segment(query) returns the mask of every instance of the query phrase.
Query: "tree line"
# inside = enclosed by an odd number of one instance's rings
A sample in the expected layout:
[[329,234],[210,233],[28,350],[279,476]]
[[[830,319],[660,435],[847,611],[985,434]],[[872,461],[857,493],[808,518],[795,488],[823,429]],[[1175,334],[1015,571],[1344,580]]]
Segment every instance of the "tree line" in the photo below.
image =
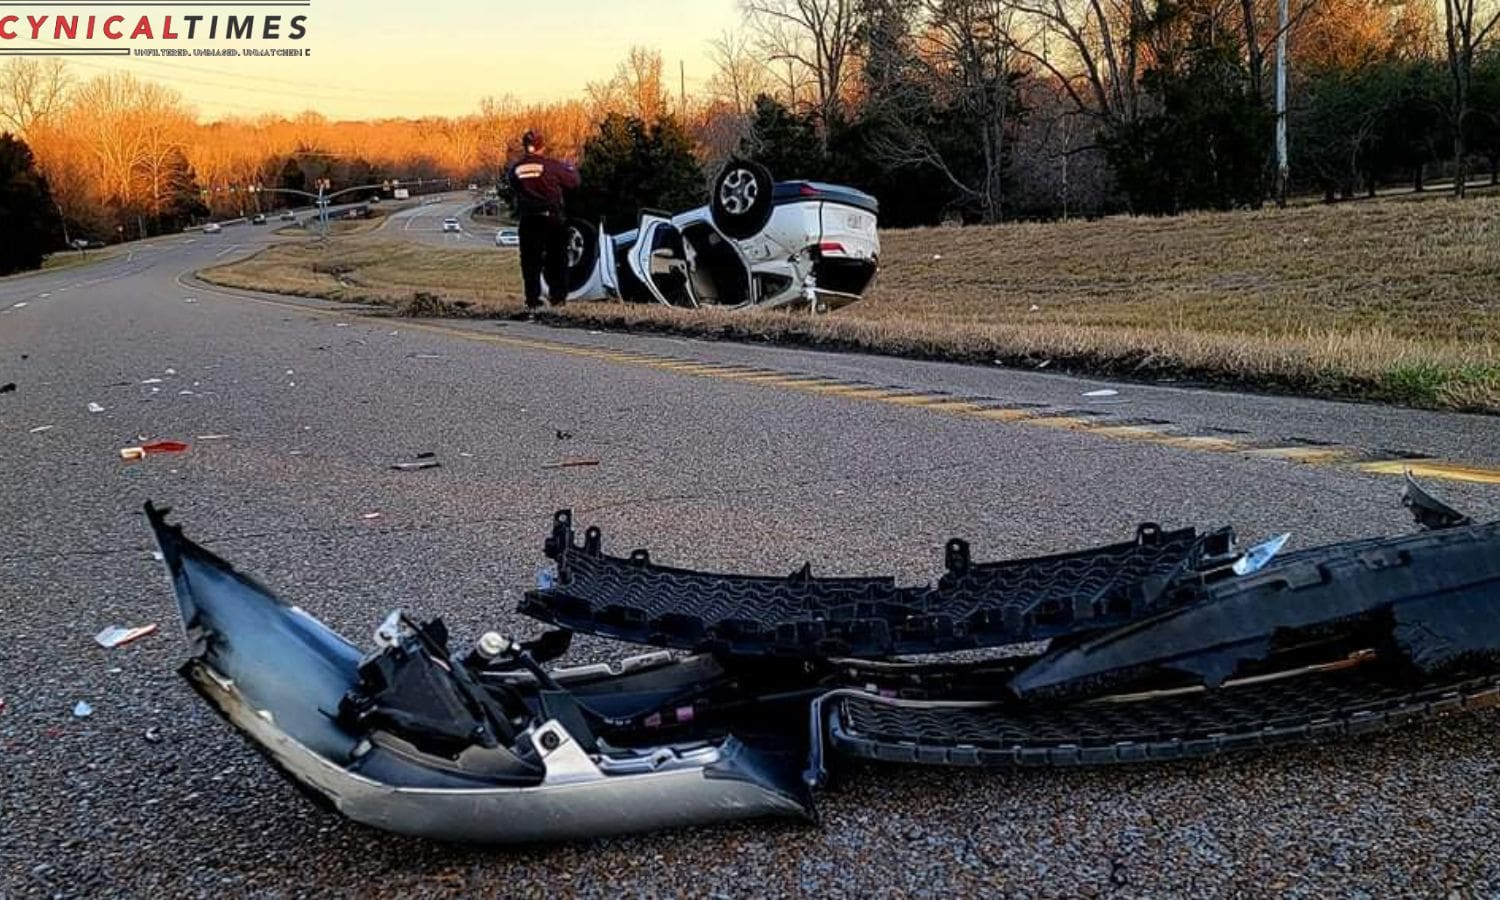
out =
[[79,80],[60,60],[15,59],[0,67],[0,129],[19,138],[0,177],[43,187],[56,219],[43,230],[54,246],[62,234],[110,241],[167,232],[207,219],[264,210],[290,201],[252,186],[301,189],[325,179],[337,188],[395,178],[497,183],[524,130],[540,127],[555,152],[581,159],[587,184],[578,207],[590,215],[631,216],[636,206],[676,206],[702,199],[707,175],[733,154],[757,158],[779,177],[826,179],[862,188],[881,199],[883,223],[891,226],[1252,207],[1276,198],[1274,71],[1278,37],[1289,45],[1290,189],[1337,200],[1402,182],[1419,189],[1442,176],[1462,195],[1479,169],[1500,180],[1500,0],[1291,0],[1284,29],[1274,0],[743,0],[743,26],[711,42],[713,73],[692,96],[670,87],[659,52],[632,48],[613,74],[575,99],[542,105],[489,97],[469,116],[335,122],[315,113],[202,121],[177,91],[163,84],[117,73]]

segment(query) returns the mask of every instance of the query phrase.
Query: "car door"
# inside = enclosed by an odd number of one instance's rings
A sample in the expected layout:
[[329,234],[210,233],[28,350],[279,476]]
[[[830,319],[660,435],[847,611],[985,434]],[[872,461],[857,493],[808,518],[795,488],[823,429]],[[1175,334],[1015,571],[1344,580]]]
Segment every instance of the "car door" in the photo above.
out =
[[696,308],[698,303],[693,291],[686,251],[681,233],[667,216],[652,212],[643,212],[640,218],[637,241],[629,257],[629,264],[633,272],[655,299],[665,305],[690,308]]
[[620,288],[615,249],[615,241],[602,222],[598,234],[597,266],[601,285],[609,297],[618,298],[620,294]]
[[750,263],[739,242],[722,233],[713,222],[705,207],[676,216],[673,221],[683,238],[689,261],[692,289],[700,305],[720,305],[730,307],[748,306],[756,302],[756,287]]

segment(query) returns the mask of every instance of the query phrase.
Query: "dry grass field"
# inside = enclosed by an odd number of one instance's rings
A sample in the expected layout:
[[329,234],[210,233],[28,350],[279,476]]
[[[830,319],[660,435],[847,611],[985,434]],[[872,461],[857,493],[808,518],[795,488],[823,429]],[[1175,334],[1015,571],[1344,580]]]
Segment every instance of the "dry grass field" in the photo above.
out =
[[[1454,409],[1500,412],[1500,196],[1457,201],[1438,198],[1187,216],[884,232],[881,276],[868,298],[832,315],[689,311],[584,303],[548,315],[561,323],[693,333],[730,339],[767,340],[983,363],[1034,366],[1135,378],[1191,380]],[[441,250],[353,237],[328,243],[279,246],[252,260],[210,270],[204,276],[220,283],[338,299],[373,300],[406,306],[419,291],[463,304],[464,313],[505,315],[520,308],[516,254],[482,250]],[[427,299],[417,311],[442,311],[444,305]]]

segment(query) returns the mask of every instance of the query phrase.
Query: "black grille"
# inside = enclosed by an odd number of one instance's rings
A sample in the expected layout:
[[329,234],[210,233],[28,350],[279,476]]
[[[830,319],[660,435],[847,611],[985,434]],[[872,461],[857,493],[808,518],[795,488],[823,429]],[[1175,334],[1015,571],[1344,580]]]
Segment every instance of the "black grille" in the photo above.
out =
[[999,646],[1123,624],[1172,603],[1171,582],[1196,570],[1206,559],[1227,553],[1233,538],[1227,530],[1203,536],[1191,529],[1168,532],[1143,525],[1133,541],[1070,554],[976,565],[969,563],[967,544],[954,540],[948,545],[947,572],[935,587],[900,588],[888,577],[833,579],[812,577],[806,568],[787,577],[722,575],[656,566],[642,550],[625,559],[602,554],[598,529],[590,529],[582,546],[574,542],[570,515],[561,512],[546,551],[558,564],[557,584],[525,595],[521,612],[567,628],[655,646],[746,655],[774,654],[805,657],[841,655],[875,657]]

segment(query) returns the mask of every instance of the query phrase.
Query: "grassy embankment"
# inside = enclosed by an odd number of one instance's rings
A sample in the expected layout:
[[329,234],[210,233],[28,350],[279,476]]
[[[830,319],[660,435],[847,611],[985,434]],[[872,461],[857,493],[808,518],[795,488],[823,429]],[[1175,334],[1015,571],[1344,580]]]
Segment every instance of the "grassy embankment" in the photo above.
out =
[[[728,339],[771,341],[991,364],[1034,366],[1143,379],[1183,379],[1326,396],[1367,399],[1437,408],[1500,412],[1500,196],[1468,199],[1384,200],[1344,205],[1143,219],[886,231],[880,280],[866,299],[832,315],[691,311],[613,304],[580,304],[547,316],[562,324],[689,333]],[[506,315],[519,310],[519,279],[514,251],[441,249],[401,243],[373,234],[316,244],[290,244],[204,274],[216,283],[334,299],[385,302],[412,314]]]

